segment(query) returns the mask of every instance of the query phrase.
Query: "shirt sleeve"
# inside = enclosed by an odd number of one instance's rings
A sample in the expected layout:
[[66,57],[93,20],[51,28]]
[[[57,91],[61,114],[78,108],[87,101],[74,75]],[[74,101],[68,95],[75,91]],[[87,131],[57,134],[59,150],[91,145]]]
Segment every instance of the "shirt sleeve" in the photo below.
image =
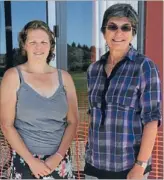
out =
[[87,114],[89,114],[90,116],[91,112],[91,103],[89,97],[90,83],[90,75],[92,67],[92,64],[90,64],[89,68],[88,66],[87,75],[87,84],[88,98],[88,107]]
[[152,121],[158,121],[158,127],[161,123],[161,85],[160,81],[159,72],[155,64],[151,61],[147,61],[147,62],[143,64],[141,74],[141,94],[140,98],[141,114],[141,119],[143,124],[145,124]]

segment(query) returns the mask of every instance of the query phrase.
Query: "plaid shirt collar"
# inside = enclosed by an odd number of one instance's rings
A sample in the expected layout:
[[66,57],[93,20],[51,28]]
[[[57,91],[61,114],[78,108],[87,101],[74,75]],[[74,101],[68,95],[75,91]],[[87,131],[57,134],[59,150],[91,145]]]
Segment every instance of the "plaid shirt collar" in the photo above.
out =
[[[132,61],[135,61],[136,59],[136,57],[138,53],[133,47],[132,44],[129,45],[130,47],[125,57],[125,59]],[[107,60],[110,53],[110,51],[108,51],[108,52],[101,56],[100,61],[100,63],[105,64]]]

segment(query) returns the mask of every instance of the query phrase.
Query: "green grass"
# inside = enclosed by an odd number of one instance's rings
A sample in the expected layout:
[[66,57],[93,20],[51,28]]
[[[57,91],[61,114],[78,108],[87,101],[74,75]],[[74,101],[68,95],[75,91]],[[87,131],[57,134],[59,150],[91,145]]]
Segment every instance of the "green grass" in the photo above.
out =
[[87,79],[86,72],[70,72],[71,75],[73,79],[75,86],[77,94],[78,102],[79,107],[86,108],[88,108],[88,102],[87,87]]
[[74,81],[75,86],[77,91],[80,92],[87,92],[87,81],[86,72],[70,72],[71,75]]

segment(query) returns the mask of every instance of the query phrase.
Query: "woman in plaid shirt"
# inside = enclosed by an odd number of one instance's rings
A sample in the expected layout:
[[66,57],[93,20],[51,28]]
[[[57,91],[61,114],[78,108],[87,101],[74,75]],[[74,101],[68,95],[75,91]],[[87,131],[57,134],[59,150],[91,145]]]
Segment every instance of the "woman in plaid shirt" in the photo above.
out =
[[132,47],[131,42],[137,31],[138,19],[138,15],[137,14],[130,4],[115,4],[107,9],[104,15],[101,29],[109,49],[109,51],[101,57],[99,61],[91,64],[88,70],[88,91],[90,108],[91,124],[90,122],[88,142],[86,148],[86,162],[84,170],[87,178],[110,179],[141,179],[146,178],[151,170],[151,155],[157,132],[157,128],[160,124],[161,115],[160,110],[161,95],[159,73],[155,64],[147,57],[141,54]]

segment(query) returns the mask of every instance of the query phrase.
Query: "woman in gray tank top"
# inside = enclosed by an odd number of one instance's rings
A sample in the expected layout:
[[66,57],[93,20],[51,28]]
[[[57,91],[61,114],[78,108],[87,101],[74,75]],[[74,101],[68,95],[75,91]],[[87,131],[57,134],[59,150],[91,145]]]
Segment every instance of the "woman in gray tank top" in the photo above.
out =
[[53,34],[45,22],[35,20],[26,24],[19,35],[19,43],[22,53],[25,58],[25,62],[13,68],[7,70],[1,82],[0,111],[0,116],[1,128],[4,135],[13,149],[11,168],[11,179],[26,179],[41,178],[45,179],[49,177],[53,179],[70,179],[74,178],[71,165],[69,151],[69,147],[75,135],[78,121],[77,99],[74,84],[70,75],[66,72],[49,66],[49,63],[53,56],[55,43]]

